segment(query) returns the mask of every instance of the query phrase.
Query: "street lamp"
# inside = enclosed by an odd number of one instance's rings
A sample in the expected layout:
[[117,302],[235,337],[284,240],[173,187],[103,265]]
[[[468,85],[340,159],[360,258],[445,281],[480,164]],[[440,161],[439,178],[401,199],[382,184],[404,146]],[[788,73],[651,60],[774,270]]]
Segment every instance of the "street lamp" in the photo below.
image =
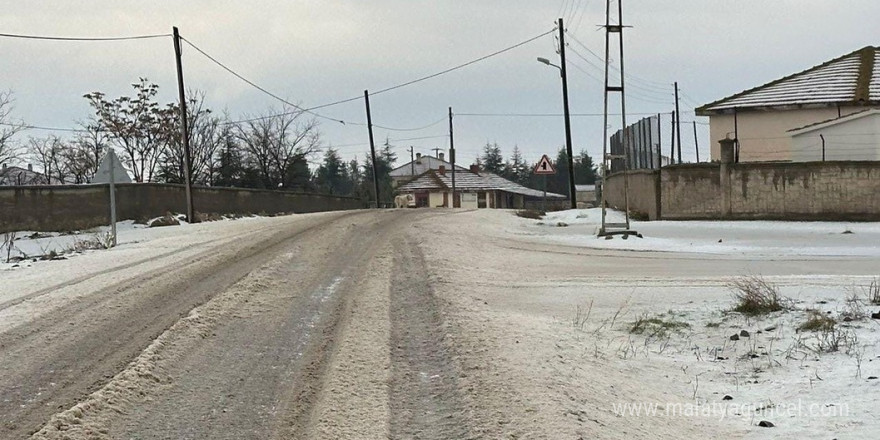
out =
[[558,68],[560,71],[562,79],[565,127],[566,137],[566,146],[568,159],[569,179],[569,187],[570,205],[571,209],[577,209],[574,172],[574,166],[569,105],[566,66],[563,18],[558,19],[560,57],[561,61],[559,66],[552,63],[546,58],[538,57],[537,61],[544,64]]

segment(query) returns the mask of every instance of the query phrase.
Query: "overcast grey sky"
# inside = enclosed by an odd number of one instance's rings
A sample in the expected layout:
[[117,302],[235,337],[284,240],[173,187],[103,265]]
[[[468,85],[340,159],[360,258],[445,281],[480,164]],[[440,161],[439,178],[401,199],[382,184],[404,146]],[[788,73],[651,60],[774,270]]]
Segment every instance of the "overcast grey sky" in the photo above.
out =
[[[0,33],[70,36],[108,36],[166,33],[176,24],[182,35],[244,76],[291,101],[309,107],[361,95],[364,89],[378,90],[431,74],[513,45],[553,29],[556,18],[564,17],[570,34],[597,54],[604,52],[604,33],[596,26],[604,21],[604,0],[382,0],[360,1],[309,0],[235,1],[53,1],[7,2],[0,18]],[[631,0],[624,3],[625,39],[629,113],[668,113],[673,109],[672,82],[678,81],[683,92],[683,121],[692,121],[694,107],[801,70],[868,45],[880,45],[880,2],[873,0],[687,0],[661,1]],[[58,42],[0,38],[0,87],[15,92],[15,116],[34,126],[71,127],[91,114],[82,94],[98,90],[112,97],[130,93],[130,83],[143,76],[161,85],[161,103],[177,99],[172,39],[113,42]],[[556,70],[535,61],[540,56],[558,61],[553,34],[522,47],[449,74],[371,98],[374,123],[393,128],[422,127],[443,119],[450,105],[459,113],[562,113],[561,84]],[[456,146],[461,164],[471,163],[487,141],[500,143],[506,158],[517,144],[531,162],[565,144],[562,117],[456,117]],[[235,118],[280,108],[280,104],[224,71],[184,45],[184,65],[187,87],[205,91],[210,108],[227,111]],[[574,113],[602,113],[601,62],[571,38],[568,57],[571,106]],[[366,127],[322,121],[324,145],[337,145],[346,158],[368,153]],[[403,160],[410,145],[425,154],[435,147],[448,148],[447,138],[398,141],[394,139],[446,135],[445,122],[422,130],[398,132],[376,129],[377,144],[389,137]],[[574,117],[573,137],[576,150],[585,149],[597,158],[601,153],[602,117]],[[319,110],[329,117],[365,123],[363,100]],[[686,160],[694,158],[692,127],[682,129]],[[708,127],[700,126],[701,157],[708,157]],[[47,133],[33,130],[24,134],[41,136]]]

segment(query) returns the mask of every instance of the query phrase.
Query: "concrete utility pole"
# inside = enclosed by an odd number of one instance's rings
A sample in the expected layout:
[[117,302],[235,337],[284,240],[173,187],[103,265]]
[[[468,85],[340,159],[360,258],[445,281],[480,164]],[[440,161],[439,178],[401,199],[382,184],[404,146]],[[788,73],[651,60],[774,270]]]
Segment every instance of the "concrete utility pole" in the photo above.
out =
[[452,107],[449,107],[449,119],[450,155],[451,172],[452,188],[452,202],[451,204],[453,208],[457,207],[456,204],[456,169],[454,141],[453,120],[453,114]]
[[699,144],[697,130],[697,122],[693,120],[693,126],[695,143],[696,161],[698,163],[700,162],[699,149]]
[[572,140],[569,104],[568,91],[566,62],[565,41],[564,37],[565,31],[562,18],[558,18],[558,23],[560,47],[560,59],[561,63],[560,68],[562,77],[563,89],[564,113],[566,140],[566,149],[568,157],[570,209],[577,209],[576,197]]
[[179,93],[179,104],[181,124],[181,140],[184,151],[184,155],[183,162],[187,210],[187,220],[191,223],[196,223],[192,197],[191,160],[191,155],[189,141],[189,133],[187,117],[187,110],[182,66],[182,62],[179,31],[177,27],[173,27],[173,39],[175,52]]
[[680,119],[681,119],[679,107],[679,92],[678,83],[676,82],[674,83],[675,93],[675,105],[676,123],[677,143],[678,163],[682,163],[681,140],[681,124]]
[[110,244],[114,248],[117,244],[117,212],[116,199],[115,176],[115,154],[111,148],[107,157],[109,161],[109,181],[110,203],[110,216],[111,236],[111,240]]
[[379,201],[380,199],[376,157],[372,123],[369,96],[369,91],[365,89],[364,93],[368,126],[369,139],[371,152],[373,175],[376,203],[376,208],[379,209]]
[[411,176],[415,176],[415,166],[414,151],[414,147],[410,145],[409,150],[409,151],[411,155]]

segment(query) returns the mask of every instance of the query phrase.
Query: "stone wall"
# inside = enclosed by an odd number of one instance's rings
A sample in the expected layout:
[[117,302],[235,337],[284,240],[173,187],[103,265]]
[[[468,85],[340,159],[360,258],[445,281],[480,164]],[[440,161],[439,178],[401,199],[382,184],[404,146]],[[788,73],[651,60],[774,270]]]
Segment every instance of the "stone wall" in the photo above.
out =
[[[0,232],[15,230],[52,231],[85,229],[109,223],[109,185],[71,185],[67,186],[42,186],[0,187]],[[232,188],[196,187],[192,191],[195,212],[217,214],[255,214],[300,213],[325,211],[359,209],[365,207],[360,200],[353,198],[291,192]],[[141,220],[160,216],[167,212],[180,213],[186,212],[185,188],[181,185],[149,184],[117,184],[117,213],[119,220]]]
[[[787,163],[691,164],[667,166],[659,172],[631,172],[630,179],[630,208],[641,212],[651,207],[650,199],[659,196],[659,219],[741,219],[880,221],[880,162],[837,161],[831,162]],[[609,176],[605,191],[610,207],[623,206],[623,175]],[[652,177],[657,183],[653,193],[649,181]]]
[[[646,216],[651,220],[657,220],[661,218],[661,211],[658,187],[659,170],[633,170],[628,172],[628,189],[630,213],[635,218]],[[626,205],[625,196],[624,173],[617,173],[609,176],[603,189],[609,207],[624,210]]]

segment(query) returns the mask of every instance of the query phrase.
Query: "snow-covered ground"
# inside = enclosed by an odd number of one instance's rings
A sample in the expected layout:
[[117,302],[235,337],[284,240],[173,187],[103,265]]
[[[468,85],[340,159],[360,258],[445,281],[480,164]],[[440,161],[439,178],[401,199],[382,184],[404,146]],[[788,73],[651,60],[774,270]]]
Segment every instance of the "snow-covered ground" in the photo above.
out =
[[[601,209],[593,209],[552,212],[540,221],[531,221],[532,227],[518,232],[532,235],[557,243],[601,249],[608,249],[755,256],[880,256],[880,223],[836,222],[746,221],[631,221],[631,228],[641,234],[643,238],[631,236],[626,241],[618,237],[611,239],[596,236],[601,224]],[[620,212],[608,210],[607,221],[613,223],[625,220]]]
[[[431,235],[425,246],[443,280],[438,289],[463,318],[458,325],[470,331],[471,341],[456,341],[475,351],[487,346],[492,356],[508,361],[490,365],[483,379],[501,390],[516,382],[523,396],[512,395],[486,405],[537,426],[550,426],[564,438],[724,438],[874,439],[880,429],[880,421],[873,415],[880,402],[880,322],[869,315],[880,312],[880,304],[872,304],[867,293],[880,272],[880,225],[873,223],[731,222],[633,222],[633,228],[646,238],[596,238],[601,210],[553,212],[541,220],[518,218],[511,212],[476,212],[447,217],[430,228]],[[735,304],[730,283],[745,276],[761,277],[791,301],[791,310],[751,318],[731,311]],[[811,309],[838,322],[831,331],[798,330],[809,318]],[[632,331],[639,320],[653,320],[642,333]],[[451,235],[458,237],[458,247],[439,243]],[[528,427],[519,426],[517,435],[529,437]],[[762,420],[775,424],[771,429],[758,426]],[[856,319],[844,319],[857,308]]]

